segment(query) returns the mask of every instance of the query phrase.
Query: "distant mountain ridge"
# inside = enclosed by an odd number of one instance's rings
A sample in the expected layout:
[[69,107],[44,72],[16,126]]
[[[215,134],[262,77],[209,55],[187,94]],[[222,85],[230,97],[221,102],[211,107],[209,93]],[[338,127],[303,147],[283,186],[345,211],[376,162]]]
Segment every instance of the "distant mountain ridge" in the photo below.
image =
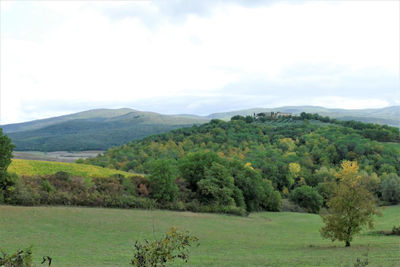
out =
[[121,145],[130,141],[140,139],[149,135],[163,133],[173,129],[191,126],[195,124],[201,124],[208,121],[208,119],[196,116],[164,115],[152,112],[144,112],[125,108],[123,109],[99,109],[86,111],[68,115],[22,123],[5,125],[2,127],[4,131],[12,140],[16,146],[15,150],[59,151],[104,150],[114,146]]
[[12,140],[18,150],[58,151],[105,150],[113,146],[118,146],[133,140],[137,140],[150,135],[163,133],[175,129],[205,123],[212,119],[219,119],[228,120],[235,115],[251,115],[263,112],[277,111],[298,114],[302,112],[317,113],[323,116],[327,116],[341,120],[355,120],[390,125],[400,127],[400,106],[395,106],[379,109],[363,109],[355,110],[333,109],[311,106],[288,106],[275,108],[258,108],[211,114],[207,116],[200,116],[188,114],[170,115],[165,115],[153,112],[144,112],[128,108],[114,109],[95,109],[67,115],[21,123],[11,124],[0,126],[3,130]]

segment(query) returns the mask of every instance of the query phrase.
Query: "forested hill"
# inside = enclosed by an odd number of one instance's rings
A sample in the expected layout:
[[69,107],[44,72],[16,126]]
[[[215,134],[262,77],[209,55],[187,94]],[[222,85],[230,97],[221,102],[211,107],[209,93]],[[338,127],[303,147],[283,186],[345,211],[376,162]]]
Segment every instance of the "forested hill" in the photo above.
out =
[[[302,116],[269,118],[264,116],[257,117],[247,116],[248,117],[235,116],[228,122],[215,119],[203,125],[180,129],[159,135],[151,136],[139,141],[134,141],[120,147],[110,149],[103,155],[87,160],[87,163],[115,168],[127,171],[148,172],[148,163],[156,159],[164,158],[178,160],[191,152],[206,151],[214,151],[224,158],[231,159],[235,158],[245,163],[250,163],[253,167],[261,172],[263,177],[272,181],[275,187],[280,190],[293,186],[293,176],[290,172],[289,163],[296,163],[300,165],[299,173],[294,176],[298,178],[304,178],[307,184],[316,186],[323,178],[317,175],[322,169],[329,172],[330,168],[337,169],[343,160],[359,161],[360,168],[370,173],[381,175],[389,173],[400,173],[399,132],[398,128],[351,121],[342,122],[317,115],[303,113]],[[384,143],[380,141],[391,142],[393,143]]]
[[98,110],[92,110],[64,116],[18,124],[3,125],[4,130],[16,146],[15,150],[61,151],[62,150],[72,151],[87,150],[105,150],[113,146],[121,145],[130,141],[140,139],[149,135],[163,133],[173,129],[190,126],[194,124],[200,124],[208,121],[208,119],[195,116],[166,115],[150,112],[143,112],[130,109],[119,109],[115,110],[107,109],[100,109]]
[[256,114],[262,112],[272,112],[270,111],[298,114],[302,112],[311,113],[317,113],[322,116],[327,116],[341,120],[354,120],[369,123],[373,123],[386,124],[392,126],[400,127],[400,106],[393,106],[376,109],[354,109],[350,110],[346,109],[329,108],[314,106],[282,106],[284,107],[270,108],[258,108],[239,110],[228,112],[210,114],[208,117],[214,119],[222,119],[227,120],[236,115],[246,116]]
[[400,107],[396,106],[380,109],[349,110],[337,109],[331,109],[309,106],[298,106],[296,107],[282,107],[271,109],[257,109],[241,110],[223,113],[217,113],[206,116],[186,115],[164,115],[152,112],[143,112],[127,108],[119,109],[95,109],[68,115],[22,123],[3,125],[2,128],[16,146],[15,150],[57,151],[62,150],[72,151],[87,150],[105,150],[111,147],[121,145],[131,141],[140,139],[150,135],[163,133],[173,129],[202,124],[215,118],[227,120],[236,115],[251,115],[263,112],[283,112],[298,115],[302,112],[314,113],[342,120],[344,119],[400,126]]

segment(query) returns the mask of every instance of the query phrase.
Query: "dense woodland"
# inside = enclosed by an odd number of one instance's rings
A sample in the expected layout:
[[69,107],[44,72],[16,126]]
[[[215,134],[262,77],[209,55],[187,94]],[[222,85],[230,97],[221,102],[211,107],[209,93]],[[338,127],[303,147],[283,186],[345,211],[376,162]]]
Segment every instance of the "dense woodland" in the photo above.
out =
[[[243,207],[248,211],[265,209],[270,210],[279,210],[279,204],[269,206],[272,202],[280,203],[280,196],[287,197],[301,206],[303,198],[311,198],[315,202],[302,205],[307,211],[317,212],[329,196],[330,187],[329,183],[334,182],[343,160],[359,162],[360,172],[370,189],[382,201],[388,203],[399,203],[400,177],[399,129],[382,125],[364,123],[352,121],[339,121],[314,114],[303,113],[299,116],[267,116],[260,114],[245,117],[235,116],[228,122],[217,120],[198,126],[175,130],[165,134],[148,137],[140,141],[134,141],[120,147],[112,148],[103,155],[85,161],[87,163],[124,170],[150,174],[149,179],[159,182],[169,180],[170,196],[159,197],[153,190],[153,198],[165,201],[173,201],[175,197],[187,193],[204,204]],[[260,190],[260,196],[277,196],[269,202],[257,197],[256,204],[250,202],[251,196],[257,196],[256,190]],[[244,202],[234,198],[243,195]],[[164,189],[152,188],[157,192]],[[280,192],[279,196],[273,192]]]

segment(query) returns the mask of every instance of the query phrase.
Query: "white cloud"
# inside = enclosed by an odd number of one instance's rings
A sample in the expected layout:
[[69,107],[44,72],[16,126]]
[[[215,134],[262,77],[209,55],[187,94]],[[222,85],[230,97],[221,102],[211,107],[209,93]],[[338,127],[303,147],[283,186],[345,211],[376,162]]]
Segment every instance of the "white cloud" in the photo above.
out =
[[[350,85],[344,76],[354,76],[368,69],[380,70],[383,78],[399,76],[399,3],[395,1],[355,1],[343,2],[313,1],[297,4],[278,2],[272,5],[262,5],[248,6],[232,3],[213,5],[205,17],[188,11],[183,19],[177,21],[170,18],[176,12],[168,8],[168,17],[162,17],[166,7],[147,2],[107,2],[59,1],[53,2],[33,2],[31,17],[24,18],[33,23],[23,26],[24,32],[29,31],[26,35],[17,34],[11,15],[19,15],[17,5],[2,10],[1,54],[1,123],[9,123],[32,119],[33,109],[38,118],[52,115],[51,110],[42,103],[91,103],[93,107],[101,103],[137,103],[155,97],[213,96],[231,84],[242,83],[250,77],[263,77],[268,81],[300,89],[297,84],[306,82],[316,88],[336,88],[338,95],[324,95],[324,90],[317,90],[299,103],[333,107],[379,107],[398,102],[395,98],[388,100],[386,95],[381,99],[366,95],[344,97],[345,90],[363,90],[352,86],[359,86],[366,77],[359,76],[357,81]],[[276,99],[275,105],[296,102],[296,97],[285,94],[268,97],[259,90],[259,99]],[[45,24],[35,24],[38,14],[50,13]],[[398,82],[383,89],[397,97]],[[115,12],[113,17],[103,10],[131,11],[131,16]],[[323,75],[317,68],[303,70],[301,66],[325,66]],[[157,26],[150,26],[146,20],[157,20]],[[387,85],[386,80],[380,80],[378,76],[374,81]],[[146,110],[156,110],[160,107],[147,106]],[[181,114],[188,112],[182,104]],[[258,96],[251,96],[248,101],[254,101]],[[285,76],[291,67],[291,77]],[[53,108],[55,116],[61,111]],[[242,89],[241,95],[246,95],[246,89]],[[347,72],[337,76],[344,68]],[[34,38],[37,31],[41,38]],[[27,106],[32,106],[28,115]]]

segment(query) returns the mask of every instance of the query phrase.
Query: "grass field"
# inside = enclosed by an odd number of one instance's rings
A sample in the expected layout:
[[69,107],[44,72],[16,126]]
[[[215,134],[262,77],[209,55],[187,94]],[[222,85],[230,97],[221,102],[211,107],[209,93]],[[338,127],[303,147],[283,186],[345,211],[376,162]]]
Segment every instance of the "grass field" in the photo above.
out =
[[[54,257],[54,266],[129,266],[132,246],[135,240],[151,239],[158,237],[172,226],[190,231],[200,238],[200,246],[193,248],[188,266],[342,266],[351,265],[369,249],[369,266],[400,266],[400,236],[386,236],[365,232],[356,238],[350,248],[345,248],[343,243],[330,241],[321,239],[318,230],[322,226],[320,216],[309,214],[281,212],[282,213],[254,213],[248,217],[182,212],[133,210],[63,207],[24,207],[0,206],[0,246],[9,251],[33,245],[36,263],[44,254]],[[400,206],[392,206],[384,210],[383,216],[376,219],[376,230],[389,230],[400,223]]]
[[74,175],[85,177],[108,177],[115,174],[121,174],[125,176],[129,176],[133,174],[127,172],[106,168],[91,165],[71,163],[59,162],[42,161],[36,160],[31,160],[13,159],[8,169],[9,172],[15,173],[19,175],[42,175],[53,174],[59,171],[63,171],[68,172]]

